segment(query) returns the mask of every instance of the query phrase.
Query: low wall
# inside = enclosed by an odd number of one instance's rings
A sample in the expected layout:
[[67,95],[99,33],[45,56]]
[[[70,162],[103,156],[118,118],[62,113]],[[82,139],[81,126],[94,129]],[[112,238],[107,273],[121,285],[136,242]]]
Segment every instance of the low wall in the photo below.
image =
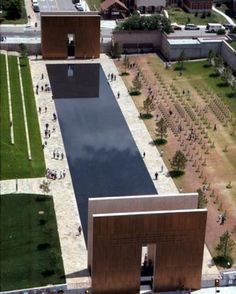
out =
[[212,50],[216,53],[218,54],[220,53],[222,41],[220,40],[201,40],[200,38],[196,39],[185,39],[181,40],[175,39],[171,39],[167,38],[167,36],[163,34],[162,39],[161,47],[161,51],[164,56],[167,60],[177,60],[182,52],[183,51],[184,51],[185,57],[188,59],[192,59],[207,58],[210,50]]
[[127,51],[127,53],[136,52],[138,53],[143,50],[148,50],[152,49],[155,50],[159,50],[161,45],[162,38],[161,34],[162,35],[161,31],[157,30],[152,30],[154,31],[113,31],[113,37],[112,42],[114,43],[118,43],[123,49]]
[[236,71],[236,52],[227,42],[223,41],[221,46],[221,50],[220,53],[225,62],[231,67],[233,71]]
[[[28,50],[29,55],[40,55],[41,53],[41,43],[31,43],[33,44],[28,43],[24,43],[26,46]],[[19,47],[19,43],[2,43],[1,41],[0,45],[0,49],[3,50],[10,51],[14,51],[18,52],[20,51]]]

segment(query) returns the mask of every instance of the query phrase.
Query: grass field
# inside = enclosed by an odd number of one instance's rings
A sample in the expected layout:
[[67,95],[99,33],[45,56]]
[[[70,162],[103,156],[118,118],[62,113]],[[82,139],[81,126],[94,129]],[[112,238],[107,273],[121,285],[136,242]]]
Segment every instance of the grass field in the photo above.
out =
[[1,256],[0,261],[0,291],[6,290],[19,289],[38,286],[44,286],[50,284],[57,284],[65,282],[63,264],[61,256],[61,251],[59,241],[52,197],[48,196],[25,194],[0,195],[1,204],[0,225],[1,234],[0,251]]
[[0,14],[0,24],[26,24],[28,20],[27,17],[26,13],[25,4],[24,0],[22,0],[22,17],[20,19],[12,20],[6,19],[5,14]]
[[167,9],[171,22],[172,22],[184,25],[184,24],[189,23],[193,23],[197,25],[205,25],[208,23],[227,23],[227,20],[222,16],[213,11],[212,11],[210,16],[206,16],[205,18],[201,18],[202,13],[198,13],[198,17],[197,15],[196,17],[194,13],[189,13],[185,12],[182,8],[177,8],[172,7],[174,8]]
[[36,109],[29,66],[27,61],[27,66],[22,67],[22,77],[25,96],[27,116],[29,130],[30,142],[32,154],[32,161],[28,160],[25,128],[24,124],[22,102],[20,90],[19,75],[17,64],[17,60],[15,56],[9,56],[9,68],[13,117],[13,123],[15,142],[14,146],[11,144],[10,137],[10,125],[7,90],[7,85],[6,64],[4,55],[0,55],[0,64],[1,68],[0,75],[0,83],[1,87],[0,92],[1,96],[0,100],[1,108],[0,107],[1,123],[0,130],[1,130],[0,153],[1,162],[0,171],[0,179],[39,177],[44,175],[45,171],[45,164],[43,154]]
[[235,94],[232,89],[229,85],[227,87],[220,76],[215,76],[215,74],[214,67],[208,67],[208,62],[206,61],[198,61],[196,62],[185,62],[184,65],[184,69],[183,74],[184,78],[188,79],[192,86],[200,88],[208,88],[214,91],[218,96],[222,98],[223,101],[229,105],[233,113],[236,115],[236,99]]
[[229,45],[236,50],[236,41],[232,41],[234,42],[230,42]]
[[104,1],[100,0],[88,0],[86,1],[91,11],[100,11],[100,4]]

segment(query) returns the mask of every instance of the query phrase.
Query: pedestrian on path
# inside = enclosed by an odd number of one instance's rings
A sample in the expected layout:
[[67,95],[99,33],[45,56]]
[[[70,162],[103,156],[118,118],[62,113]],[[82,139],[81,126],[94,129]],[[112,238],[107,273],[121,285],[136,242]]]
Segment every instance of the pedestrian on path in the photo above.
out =
[[118,100],[120,97],[120,92],[118,91],[117,96]]
[[79,235],[81,235],[82,229],[82,227],[80,225],[78,228]]
[[146,154],[147,153],[143,152],[143,158],[145,158]]
[[45,105],[45,114],[47,111],[47,107]]
[[64,156],[63,151],[61,154],[61,160],[63,160]]
[[163,171],[163,165],[161,165],[161,174]]
[[41,79],[42,81],[44,78],[44,74],[42,72]]
[[156,172],[155,175],[155,180],[158,180],[158,172]]
[[63,170],[63,178],[65,178],[66,174],[65,170]]
[[55,149],[53,152],[53,157],[55,160]]

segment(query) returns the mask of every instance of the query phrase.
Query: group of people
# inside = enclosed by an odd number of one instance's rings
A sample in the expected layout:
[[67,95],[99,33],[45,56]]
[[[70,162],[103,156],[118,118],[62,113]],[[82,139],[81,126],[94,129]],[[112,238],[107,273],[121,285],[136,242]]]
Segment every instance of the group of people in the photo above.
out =
[[108,76],[108,80],[112,81],[116,81],[116,75],[113,73],[109,73]]
[[46,173],[46,178],[54,180],[58,179],[62,179],[65,178],[66,174],[65,170],[61,171],[58,171],[47,168]]

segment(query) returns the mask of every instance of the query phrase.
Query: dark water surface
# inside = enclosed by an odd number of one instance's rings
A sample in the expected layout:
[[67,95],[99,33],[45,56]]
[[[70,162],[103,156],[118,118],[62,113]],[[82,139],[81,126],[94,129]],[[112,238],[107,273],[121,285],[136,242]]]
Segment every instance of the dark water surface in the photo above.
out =
[[49,64],[47,67],[55,103],[71,174],[75,193],[85,236],[87,231],[87,220],[88,198],[93,197],[118,196],[156,194],[157,192],[130,132],[123,116],[100,64],[66,65],[61,64],[53,65]]

